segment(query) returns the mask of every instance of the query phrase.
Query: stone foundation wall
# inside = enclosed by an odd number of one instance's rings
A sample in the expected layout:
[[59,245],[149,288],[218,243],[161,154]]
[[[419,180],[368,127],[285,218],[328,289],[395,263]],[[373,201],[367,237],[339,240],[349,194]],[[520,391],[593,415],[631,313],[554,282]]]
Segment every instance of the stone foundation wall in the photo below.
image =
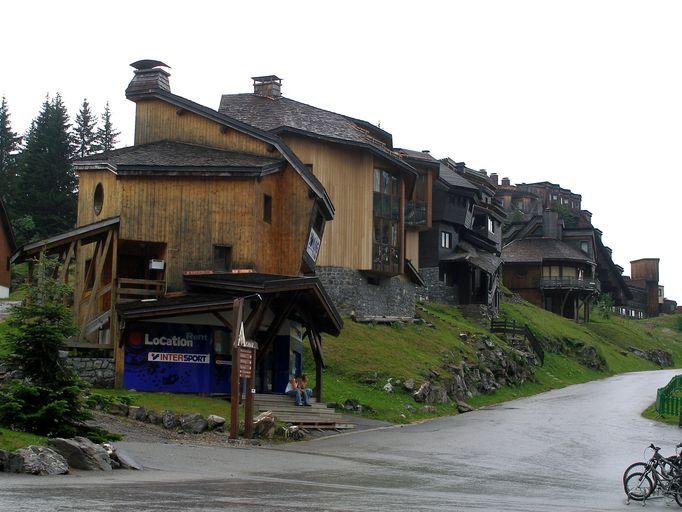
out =
[[380,280],[378,284],[370,284],[365,276],[359,271],[352,269],[337,267],[317,267],[316,273],[340,313],[344,315],[349,315],[353,314],[358,317],[383,316],[414,317],[418,288],[415,284],[400,277],[385,278]]
[[89,358],[71,357],[66,360],[68,365],[72,367],[81,378],[95,387],[101,387],[108,388],[114,386],[115,371],[115,367],[113,358]]
[[425,287],[420,288],[418,293],[422,299],[430,301],[454,305],[458,305],[457,294],[457,288],[454,286],[448,286],[439,279],[439,267],[431,267],[429,268],[421,268],[420,273],[425,283]]

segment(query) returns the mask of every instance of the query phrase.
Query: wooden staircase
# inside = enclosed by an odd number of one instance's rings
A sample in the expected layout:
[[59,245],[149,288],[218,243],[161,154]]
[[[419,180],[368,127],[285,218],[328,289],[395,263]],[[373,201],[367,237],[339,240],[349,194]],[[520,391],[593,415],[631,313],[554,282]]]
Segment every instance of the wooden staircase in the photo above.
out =
[[296,406],[293,398],[282,394],[256,394],[254,403],[254,407],[256,415],[270,410],[278,421],[292,425],[297,425],[304,428],[333,429],[353,429],[355,425],[345,420],[341,414],[323,404],[318,402],[313,398],[310,407],[302,406]]

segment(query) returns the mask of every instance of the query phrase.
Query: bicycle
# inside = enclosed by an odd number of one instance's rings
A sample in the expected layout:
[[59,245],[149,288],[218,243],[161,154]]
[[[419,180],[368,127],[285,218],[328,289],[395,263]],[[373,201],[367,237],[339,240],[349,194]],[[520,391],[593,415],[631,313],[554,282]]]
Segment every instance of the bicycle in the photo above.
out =
[[[652,449],[654,453],[648,462],[637,462],[629,466],[625,471],[623,477],[623,483],[628,505],[630,500],[644,502],[648,499],[664,498],[673,499],[682,507],[682,461],[679,454],[666,458],[659,454],[661,448],[651,444],[648,448]],[[682,448],[682,442],[676,448]],[[659,492],[657,496],[652,496],[655,492]]]

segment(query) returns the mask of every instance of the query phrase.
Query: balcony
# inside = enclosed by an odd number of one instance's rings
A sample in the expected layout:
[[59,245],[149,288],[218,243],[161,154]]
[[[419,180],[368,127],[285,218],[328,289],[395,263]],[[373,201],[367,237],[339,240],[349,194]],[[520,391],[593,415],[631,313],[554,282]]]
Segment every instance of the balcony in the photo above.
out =
[[539,287],[542,289],[565,289],[582,290],[599,292],[601,288],[599,280],[595,278],[582,279],[575,277],[542,277],[539,281]]
[[423,226],[427,224],[427,207],[425,201],[413,201],[411,200],[407,202],[405,213],[405,223],[409,226]]

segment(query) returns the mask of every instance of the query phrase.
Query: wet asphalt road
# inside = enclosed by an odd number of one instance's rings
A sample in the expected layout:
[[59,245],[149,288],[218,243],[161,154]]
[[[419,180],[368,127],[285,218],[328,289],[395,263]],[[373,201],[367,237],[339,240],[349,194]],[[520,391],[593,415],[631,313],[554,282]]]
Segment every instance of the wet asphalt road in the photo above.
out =
[[[143,510],[283,510],[386,511],[401,510],[588,511],[627,510],[638,505],[626,506],[620,480],[624,467],[641,458],[645,447],[653,441],[663,447],[666,454],[682,439],[679,429],[642,419],[639,413],[654,400],[655,389],[665,384],[677,371],[661,371],[629,374],[551,392],[454,417],[413,425],[347,434],[276,448],[223,448],[182,446],[167,444],[119,443],[149,469],[142,472],[118,471],[108,475],[84,473],[61,477],[0,476],[0,511]],[[650,502],[646,508],[664,509],[664,502]]]

